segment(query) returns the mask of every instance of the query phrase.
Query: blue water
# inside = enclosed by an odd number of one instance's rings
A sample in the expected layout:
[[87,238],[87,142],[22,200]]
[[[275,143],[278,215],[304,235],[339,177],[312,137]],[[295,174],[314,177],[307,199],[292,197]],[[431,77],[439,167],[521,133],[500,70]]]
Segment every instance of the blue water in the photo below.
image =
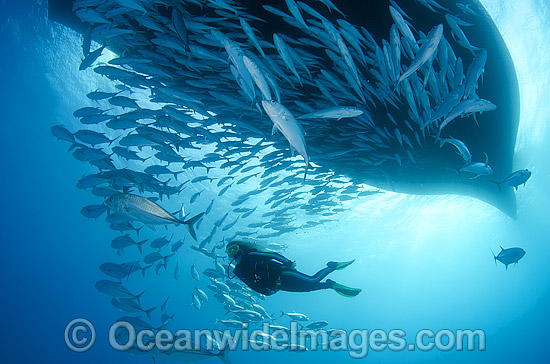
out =
[[[304,294],[278,293],[264,302],[269,312],[290,311],[302,312],[315,320],[328,320],[332,327],[347,329],[403,329],[411,341],[419,329],[484,329],[487,343],[486,351],[432,351],[370,352],[366,360],[379,363],[549,363],[548,330],[550,323],[550,226],[548,220],[550,164],[545,156],[549,154],[550,64],[547,57],[550,40],[549,10],[544,1],[485,2],[507,41],[519,75],[522,110],[514,167],[533,170],[532,179],[518,191],[518,218],[516,222],[490,206],[471,198],[452,196],[418,197],[387,193],[373,199],[354,201],[336,222],[281,236],[275,241],[289,245],[284,254],[297,261],[299,269],[312,274],[330,260],[358,259],[350,268],[333,274],[334,280],[364,289],[359,296],[351,300],[326,291]],[[109,299],[93,288],[96,281],[105,278],[97,266],[107,261],[121,261],[109,244],[116,235],[102,220],[86,220],[79,212],[83,206],[100,202],[90,192],[74,187],[81,176],[95,171],[66,153],[68,145],[52,138],[50,127],[57,124],[77,125],[71,113],[88,102],[84,94],[108,83],[91,71],[79,72],[80,38],[69,30],[45,21],[42,5],[5,1],[0,6],[2,131],[1,155],[2,229],[3,257],[0,272],[2,278],[1,331],[2,363],[47,363],[150,362],[149,358],[138,359],[111,349],[107,339],[108,328],[122,314],[112,307]],[[194,286],[188,272],[194,261],[201,272],[210,262],[189,250],[189,236],[178,256],[182,279],[175,281],[170,271],[128,283],[135,293],[145,289],[144,307],[158,306],[170,295],[169,310],[177,315],[171,328],[212,328],[213,317],[222,317],[225,312],[213,299],[199,311],[193,309],[190,298]],[[266,363],[293,362],[314,363],[354,361],[344,352],[274,353],[233,352],[228,355],[233,363],[259,361]],[[91,350],[81,354],[70,351],[62,338],[66,323],[79,316],[89,319],[97,328],[97,342]],[[500,247],[520,246],[528,253],[518,264],[507,269],[494,263],[490,249],[498,251]],[[123,259],[138,258],[134,248],[130,248]]]

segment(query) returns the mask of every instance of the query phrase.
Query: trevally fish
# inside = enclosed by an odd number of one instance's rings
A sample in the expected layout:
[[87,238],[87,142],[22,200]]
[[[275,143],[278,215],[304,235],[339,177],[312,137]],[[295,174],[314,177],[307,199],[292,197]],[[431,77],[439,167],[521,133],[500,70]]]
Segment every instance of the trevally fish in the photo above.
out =
[[431,30],[426,37],[424,44],[420,48],[417,54],[411,63],[408,69],[400,76],[398,80],[398,84],[408,77],[423,65],[432,59],[441,40],[443,33],[443,25],[439,24]]
[[487,100],[481,99],[472,99],[463,101],[454,107],[454,108],[447,116],[444,120],[439,127],[438,133],[440,134],[444,127],[452,121],[459,116],[464,115],[468,113],[474,113],[479,112],[490,111],[494,110],[498,107],[491,102]]
[[325,321],[314,321],[316,322],[312,322],[305,326],[306,329],[311,329],[315,330],[316,329],[320,329],[327,326],[329,322]]
[[467,164],[471,163],[472,157],[470,152],[468,148],[465,143],[458,139],[451,137],[449,138],[439,139],[440,141],[440,147],[443,147],[446,143],[451,144],[456,148],[458,153],[464,160]]
[[104,50],[105,46],[101,46],[101,47],[87,54],[81,63],[79,67],[79,70],[84,70],[88,68],[100,57],[103,50]]
[[470,65],[467,70],[465,82],[464,83],[465,87],[464,92],[464,96],[467,97],[474,92],[477,87],[477,82],[480,76],[483,74],[487,60],[487,50],[483,50],[478,53]]
[[517,190],[519,185],[523,184],[524,185],[531,175],[531,171],[527,169],[523,169],[514,172],[505,177],[500,183],[494,180],[489,181],[498,185],[499,191],[501,191],[501,185],[513,187]]
[[313,112],[299,116],[297,119],[315,119],[320,118],[335,119],[350,118],[362,115],[364,112],[360,109],[354,107],[344,106],[339,107],[334,107]]
[[[227,345],[224,350],[217,353],[213,353],[209,351],[202,348],[199,350],[177,350],[174,348],[170,350],[160,350],[156,348],[153,351],[147,352],[147,354],[162,360],[171,361],[175,361],[187,363],[194,363],[200,361],[209,359],[214,357],[219,359],[226,364],[231,364],[227,358],[227,353],[230,349],[230,345]],[[143,353],[140,349],[136,349],[136,351]]]
[[142,246],[146,241],[147,243],[147,239],[137,242],[134,241],[129,235],[130,234],[126,234],[115,238],[112,240],[111,247],[118,250],[120,255],[124,248],[134,245],[137,246],[137,247],[139,251],[141,255],[142,253]]
[[488,157],[485,153],[486,159],[485,163],[480,162],[476,162],[470,163],[466,165],[459,169],[459,173],[463,172],[467,172],[475,174],[475,176],[469,179],[474,179],[479,177],[480,176],[484,176],[491,175],[493,172],[492,168],[488,165]]
[[306,175],[309,164],[309,158],[307,153],[305,139],[302,131],[297,121],[290,111],[283,105],[273,100],[262,100],[262,104],[264,109],[274,124],[273,131],[278,130],[282,133],[289,142],[292,150],[296,150],[305,159],[306,165]]
[[150,314],[157,308],[155,307],[148,310],[143,309],[140,305],[135,302],[134,300],[126,298],[118,298],[120,299],[113,298],[110,303],[116,308],[122,311],[130,314],[135,313],[133,314],[140,313],[145,313],[150,321],[151,319]]
[[134,295],[124,287],[123,287],[121,283],[108,280],[103,280],[96,282],[95,286],[98,291],[112,297],[119,298],[129,298],[136,299],[139,303],[139,298],[144,292],[138,295]]
[[173,216],[161,207],[149,199],[137,195],[126,193],[121,193],[108,198],[105,202],[112,212],[124,214],[128,216],[133,220],[139,221],[146,225],[153,230],[155,230],[154,225],[181,224],[185,225],[193,239],[196,240],[196,234],[192,226],[201,218],[204,213],[200,213],[192,218],[183,221]]
[[173,7],[172,14],[172,21],[175,29],[178,35],[184,44],[186,52],[191,53],[191,48],[190,50],[189,43],[188,32],[184,22],[183,18],[178,12],[175,7],[174,9]]
[[526,252],[521,248],[516,247],[504,249],[501,245],[501,250],[497,256],[492,252],[496,265],[497,260],[506,266],[506,270],[509,264],[515,263],[517,264],[520,259],[524,256]]
[[286,313],[283,311],[281,311],[281,316],[287,316],[291,319],[297,321],[309,321],[309,318],[304,314],[294,312]]

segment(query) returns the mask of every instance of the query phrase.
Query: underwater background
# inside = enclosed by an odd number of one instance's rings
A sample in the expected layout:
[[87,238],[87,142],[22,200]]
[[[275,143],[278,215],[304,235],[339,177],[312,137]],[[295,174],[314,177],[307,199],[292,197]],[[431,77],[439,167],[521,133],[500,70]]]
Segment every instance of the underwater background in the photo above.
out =
[[[528,168],[533,174],[528,183],[517,191],[518,220],[513,220],[494,207],[473,198],[453,195],[415,196],[388,192],[351,201],[346,212],[336,215],[334,221],[281,235],[271,240],[288,246],[283,255],[297,261],[297,268],[311,274],[331,260],[342,261],[357,259],[350,268],[333,274],[335,280],[364,290],[357,298],[348,299],[327,291],[297,294],[280,292],[263,302],[268,312],[293,311],[305,313],[313,320],[324,320],[341,329],[403,329],[411,340],[420,329],[483,329],[486,334],[486,351],[370,351],[365,360],[382,363],[476,363],[549,362],[548,329],[550,322],[550,236],[548,183],[550,179],[550,131],[548,118],[550,107],[550,4],[542,0],[498,1],[483,0],[483,4],[501,32],[512,55],[519,82],[521,110],[513,170]],[[40,1],[0,1],[2,136],[2,245],[2,363],[68,362],[89,363],[151,361],[148,357],[137,358],[112,350],[106,337],[110,327],[121,315],[93,285],[104,277],[98,266],[119,258],[109,244],[116,235],[102,219],[87,219],[80,214],[81,207],[101,202],[88,191],[75,188],[78,179],[96,170],[74,159],[67,151],[68,145],[56,140],[49,129],[56,124],[78,127],[72,111],[90,103],[85,94],[99,88],[107,88],[110,82],[89,70],[81,72],[81,35],[46,18],[46,5]],[[194,285],[188,270],[193,263],[201,271],[212,264],[189,249],[190,237],[177,255],[182,277],[176,281],[172,276],[175,262],[159,275],[149,272],[146,278],[130,285],[135,292],[147,289],[142,304],[148,307],[158,306],[169,296],[170,311],[175,314],[171,328],[212,328],[214,316],[222,318],[226,312],[212,300],[197,311],[190,305]],[[236,351],[228,354],[231,363],[261,361],[265,363],[292,362],[314,363],[354,361],[344,352],[262,353]],[[66,324],[75,317],[85,317],[93,323],[99,336],[92,350],[81,354],[70,351],[62,338]],[[527,253],[520,262],[505,269],[500,262],[496,267],[491,251],[499,252],[500,247],[522,247]],[[210,201],[203,200],[194,212],[204,210]],[[181,227],[171,230],[182,236],[186,231]],[[224,216],[213,209],[211,219]],[[132,247],[124,258],[138,253]],[[145,232],[145,238],[154,237],[153,232]]]

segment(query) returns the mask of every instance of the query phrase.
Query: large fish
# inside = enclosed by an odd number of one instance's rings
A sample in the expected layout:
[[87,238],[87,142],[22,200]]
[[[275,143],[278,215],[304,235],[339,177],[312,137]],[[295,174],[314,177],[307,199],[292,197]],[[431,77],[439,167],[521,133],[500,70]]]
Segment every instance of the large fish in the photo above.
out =
[[517,264],[520,259],[525,255],[525,251],[521,248],[516,248],[518,247],[504,249],[500,246],[501,250],[498,255],[493,254],[495,265],[497,260],[506,266],[506,270],[509,264],[515,263]]
[[96,282],[95,288],[102,293],[115,298],[126,298],[137,299],[139,303],[139,298],[144,292],[138,295],[134,295],[124,287],[123,287],[121,283],[108,280],[103,280]]
[[443,25],[439,24],[431,30],[426,37],[424,44],[420,48],[418,52],[407,70],[399,77],[398,82],[399,83],[408,77],[423,65],[432,59],[435,53],[440,42],[443,34]]
[[187,220],[183,221],[173,216],[157,204],[146,198],[137,195],[126,193],[122,193],[111,196],[104,202],[110,209],[111,213],[118,213],[126,215],[132,220],[136,220],[141,222],[155,231],[154,225],[184,224],[195,241],[197,238],[193,226],[202,216],[203,212]]
[[174,361],[186,363],[193,363],[209,359],[214,357],[220,359],[223,363],[230,364],[230,362],[227,358],[227,354],[231,346],[227,345],[224,350],[217,353],[214,353],[201,347],[199,350],[177,350],[173,348],[169,350],[160,350],[155,347],[152,351],[146,352],[136,348],[132,348],[129,352],[133,354],[135,350],[136,355],[144,355],[146,354],[159,359],[167,361]]
[[487,176],[493,174],[493,169],[489,166],[488,161],[488,157],[486,153],[485,156],[486,158],[485,163],[479,162],[473,162],[466,165],[459,169],[459,175],[463,172],[467,172],[475,174],[475,176],[470,178],[473,179],[477,178],[480,176]]
[[320,118],[335,119],[350,118],[362,115],[363,111],[357,108],[353,107],[344,106],[342,107],[335,107],[321,110],[299,116],[298,119],[316,119]]
[[440,147],[442,147],[447,143],[452,145],[457,149],[457,153],[464,159],[465,163],[470,164],[472,160],[472,157],[470,152],[468,148],[465,143],[458,139],[451,137],[449,138],[439,139],[440,143]]
[[527,169],[523,169],[514,172],[505,177],[501,182],[499,182],[492,180],[490,182],[497,184],[500,192],[502,190],[501,185],[513,187],[517,190],[519,185],[523,184],[524,185],[531,176],[531,172]]
[[438,136],[439,136],[444,127],[459,116],[471,113],[490,111],[494,110],[498,107],[491,102],[487,100],[481,99],[472,99],[470,100],[463,101],[454,107],[439,126]]
[[283,105],[273,100],[262,100],[262,104],[264,109],[274,124],[273,130],[279,130],[289,142],[291,146],[291,149],[295,150],[305,159],[306,165],[306,173],[309,166],[309,158],[307,153],[304,135],[297,121],[290,111]]
[[191,50],[189,46],[189,41],[188,32],[184,21],[182,15],[175,9],[177,8],[173,8],[172,11],[172,21],[175,29],[178,35],[184,44],[186,52],[191,53]]

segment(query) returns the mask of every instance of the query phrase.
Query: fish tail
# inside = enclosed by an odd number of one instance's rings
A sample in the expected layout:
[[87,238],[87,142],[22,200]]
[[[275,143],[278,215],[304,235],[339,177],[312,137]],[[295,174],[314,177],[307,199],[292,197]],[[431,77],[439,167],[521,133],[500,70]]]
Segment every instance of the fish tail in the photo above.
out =
[[183,223],[185,225],[193,239],[196,241],[197,241],[197,239],[195,231],[193,227],[193,225],[205,214],[203,213],[199,213],[199,214],[187,220],[180,222]]
[[490,180],[489,182],[494,183],[498,186],[499,190],[499,192],[502,192],[501,187],[501,183],[498,182],[494,180]]
[[139,294],[135,296],[134,297],[134,298],[140,306],[141,304],[140,300],[141,296],[145,293],[145,290],[143,291]]
[[[118,139],[122,136],[122,134],[118,136],[111,140],[108,145],[110,147],[112,143]],[[111,155],[113,154],[112,152]],[[120,92],[122,92],[121,90]]]
[[216,356],[217,357],[225,364],[232,364],[230,360],[228,359],[227,355],[230,349],[230,345],[226,345]]
[[497,264],[497,258],[493,251],[492,252],[492,248],[490,248],[491,252],[493,255],[495,263],[496,266]]
[[151,265],[147,266],[141,269],[143,278],[145,278],[145,274],[146,270],[147,270],[153,266],[154,265]]
[[154,307],[148,310],[144,311],[147,316],[149,320],[150,322],[151,320],[151,315],[150,317],[151,312],[152,312],[158,307]]
[[306,166],[304,176],[304,181],[306,180],[307,174],[309,167],[309,162],[306,162]]
[[138,249],[141,255],[143,255],[142,246],[144,243],[148,241],[148,239],[146,239],[136,243]]
[[77,142],[73,143],[69,146],[69,147],[67,151],[68,152],[69,152],[78,146],[79,146],[79,143],[75,143]]

